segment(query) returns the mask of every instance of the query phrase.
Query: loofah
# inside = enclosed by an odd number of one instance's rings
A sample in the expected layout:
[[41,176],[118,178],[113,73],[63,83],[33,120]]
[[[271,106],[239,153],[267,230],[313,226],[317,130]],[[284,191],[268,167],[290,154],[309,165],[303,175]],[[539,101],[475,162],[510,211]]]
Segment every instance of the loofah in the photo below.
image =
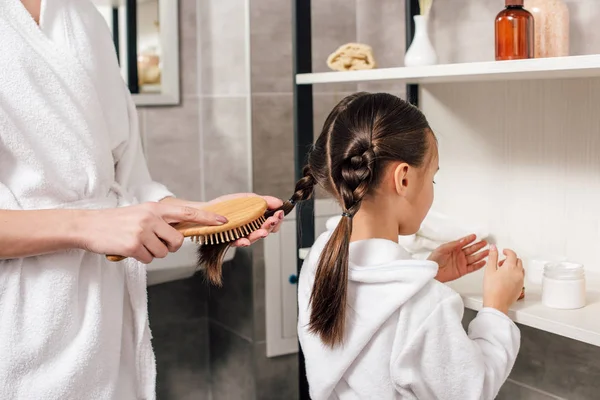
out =
[[375,68],[376,64],[371,47],[365,44],[353,43],[348,43],[341,46],[333,53],[328,57],[327,62],[328,67],[333,70],[339,71],[362,70]]

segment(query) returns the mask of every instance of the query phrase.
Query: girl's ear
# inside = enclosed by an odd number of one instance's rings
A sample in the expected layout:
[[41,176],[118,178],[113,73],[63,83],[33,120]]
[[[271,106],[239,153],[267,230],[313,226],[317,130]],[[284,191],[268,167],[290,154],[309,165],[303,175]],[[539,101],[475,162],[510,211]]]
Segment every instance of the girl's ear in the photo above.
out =
[[396,193],[404,198],[408,192],[409,176],[408,178],[410,166],[406,163],[399,163],[394,170],[394,181]]

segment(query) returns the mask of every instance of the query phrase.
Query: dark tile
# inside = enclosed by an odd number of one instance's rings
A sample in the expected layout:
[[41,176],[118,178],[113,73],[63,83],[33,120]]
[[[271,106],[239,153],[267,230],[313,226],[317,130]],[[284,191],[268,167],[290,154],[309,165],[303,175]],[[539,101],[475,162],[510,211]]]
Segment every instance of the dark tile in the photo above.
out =
[[[331,71],[327,65],[327,58],[332,53],[341,45],[351,42],[356,42],[357,35],[356,20],[357,22],[356,7],[356,2],[345,0],[329,0],[325,1],[314,1],[311,8],[312,14],[312,66],[313,72],[327,72]],[[354,83],[338,83],[334,84],[320,84],[313,87],[314,93],[333,92],[355,92],[357,85]]]
[[251,67],[251,88],[253,93],[280,92],[291,93],[293,88],[292,67],[292,30],[291,21],[292,17],[291,2],[278,0],[254,0],[249,2],[250,6]]
[[202,198],[201,170],[200,159],[199,108],[199,102],[197,98],[183,97],[181,106],[173,107],[159,107],[145,109],[146,129],[146,152],[148,160],[148,166],[153,179],[164,184],[179,197],[193,200]]
[[232,261],[225,263],[223,267],[223,285],[221,288],[211,287],[209,292],[208,299],[209,317],[213,320],[218,322],[239,335],[251,340],[253,335],[253,306],[252,283],[252,260],[251,253],[249,249],[238,248]]
[[197,81],[198,62],[197,51],[197,2],[191,1],[184,1],[180,3],[179,17],[180,41],[179,45],[180,49],[180,72],[181,90],[183,95],[194,95],[198,94]]
[[[526,326],[518,325],[521,332],[521,348],[510,376],[511,380],[521,383],[525,386],[559,397],[579,400],[595,398],[596,394],[600,391],[600,365],[597,360],[600,359],[600,348],[577,341]],[[463,321],[465,328],[476,314],[473,310],[465,310]]]
[[544,359],[545,372],[542,381],[535,386],[547,392],[571,399],[578,400],[597,398],[600,390],[600,348],[552,334],[528,328],[521,330],[529,337],[528,342],[544,342],[546,351]]
[[148,287],[148,310],[152,327],[177,322],[183,322],[190,319],[206,318],[208,313],[207,298],[208,287],[200,273],[190,278],[154,285]]
[[510,381],[507,381],[503,386],[495,400],[556,400],[557,398],[539,391],[537,391]]
[[[389,0],[380,0],[375,2],[368,0],[357,0],[357,41],[372,46],[374,55],[378,68],[400,67],[404,65],[405,43],[405,5],[403,1]],[[387,81],[383,82],[366,82],[358,84],[358,90],[374,92],[382,91],[388,92],[404,90],[404,83],[396,81]]]
[[209,338],[207,318],[202,318],[159,325],[153,328],[153,344],[157,362],[157,398],[163,400],[210,400]]
[[298,385],[298,358],[297,354],[288,355],[270,358],[266,357],[266,342],[259,342],[254,345],[254,349],[256,364],[255,370],[256,376],[256,399],[261,400],[281,400],[279,399],[293,400],[299,398]]
[[546,374],[546,356],[549,346],[549,337],[554,335],[528,327],[523,326],[519,326],[521,333],[521,345],[518,357],[511,373],[511,378],[515,380],[529,385],[535,387],[543,388],[543,384]]
[[217,98],[202,98],[202,114],[201,126],[203,153],[203,165],[204,171],[210,171],[210,179],[206,179],[205,186],[205,199],[212,199],[225,194],[251,191],[250,182],[251,166],[251,141],[250,128],[247,117],[249,97],[219,97]]
[[290,161],[294,160],[293,146],[293,121],[292,95],[252,95],[252,154],[254,182],[254,192],[271,195],[287,199],[292,193],[294,186],[294,163]]
[[213,322],[210,322],[210,359],[212,400],[255,400],[255,386],[253,372],[253,345],[249,341]]

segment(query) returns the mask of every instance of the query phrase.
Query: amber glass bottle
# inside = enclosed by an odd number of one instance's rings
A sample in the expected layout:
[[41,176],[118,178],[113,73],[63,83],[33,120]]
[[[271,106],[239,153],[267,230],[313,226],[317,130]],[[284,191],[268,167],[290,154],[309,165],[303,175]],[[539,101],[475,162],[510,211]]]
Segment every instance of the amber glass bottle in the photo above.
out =
[[524,0],[505,0],[506,8],[497,15],[495,22],[495,48],[496,60],[510,60],[532,58],[534,57],[534,46],[535,42],[534,35],[534,19],[531,13],[523,8]]

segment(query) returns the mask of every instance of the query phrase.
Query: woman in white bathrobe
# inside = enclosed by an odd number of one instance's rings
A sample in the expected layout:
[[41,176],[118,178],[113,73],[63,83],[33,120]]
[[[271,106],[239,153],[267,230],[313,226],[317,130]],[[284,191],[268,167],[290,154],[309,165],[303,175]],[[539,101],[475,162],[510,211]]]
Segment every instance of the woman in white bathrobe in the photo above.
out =
[[[90,0],[0,0],[0,399],[155,399],[155,363],[150,341],[147,306],[145,263],[177,250],[184,238],[168,224],[185,220],[211,225],[223,223],[222,217],[199,210],[203,205],[177,199],[163,186],[151,180],[141,148],[135,105],[121,77],[108,27]],[[283,216],[279,213],[250,237],[239,240],[236,245],[245,246],[277,229]],[[120,263],[109,263],[103,254],[119,254],[132,257]],[[279,199],[267,198],[271,209],[281,206]]]

